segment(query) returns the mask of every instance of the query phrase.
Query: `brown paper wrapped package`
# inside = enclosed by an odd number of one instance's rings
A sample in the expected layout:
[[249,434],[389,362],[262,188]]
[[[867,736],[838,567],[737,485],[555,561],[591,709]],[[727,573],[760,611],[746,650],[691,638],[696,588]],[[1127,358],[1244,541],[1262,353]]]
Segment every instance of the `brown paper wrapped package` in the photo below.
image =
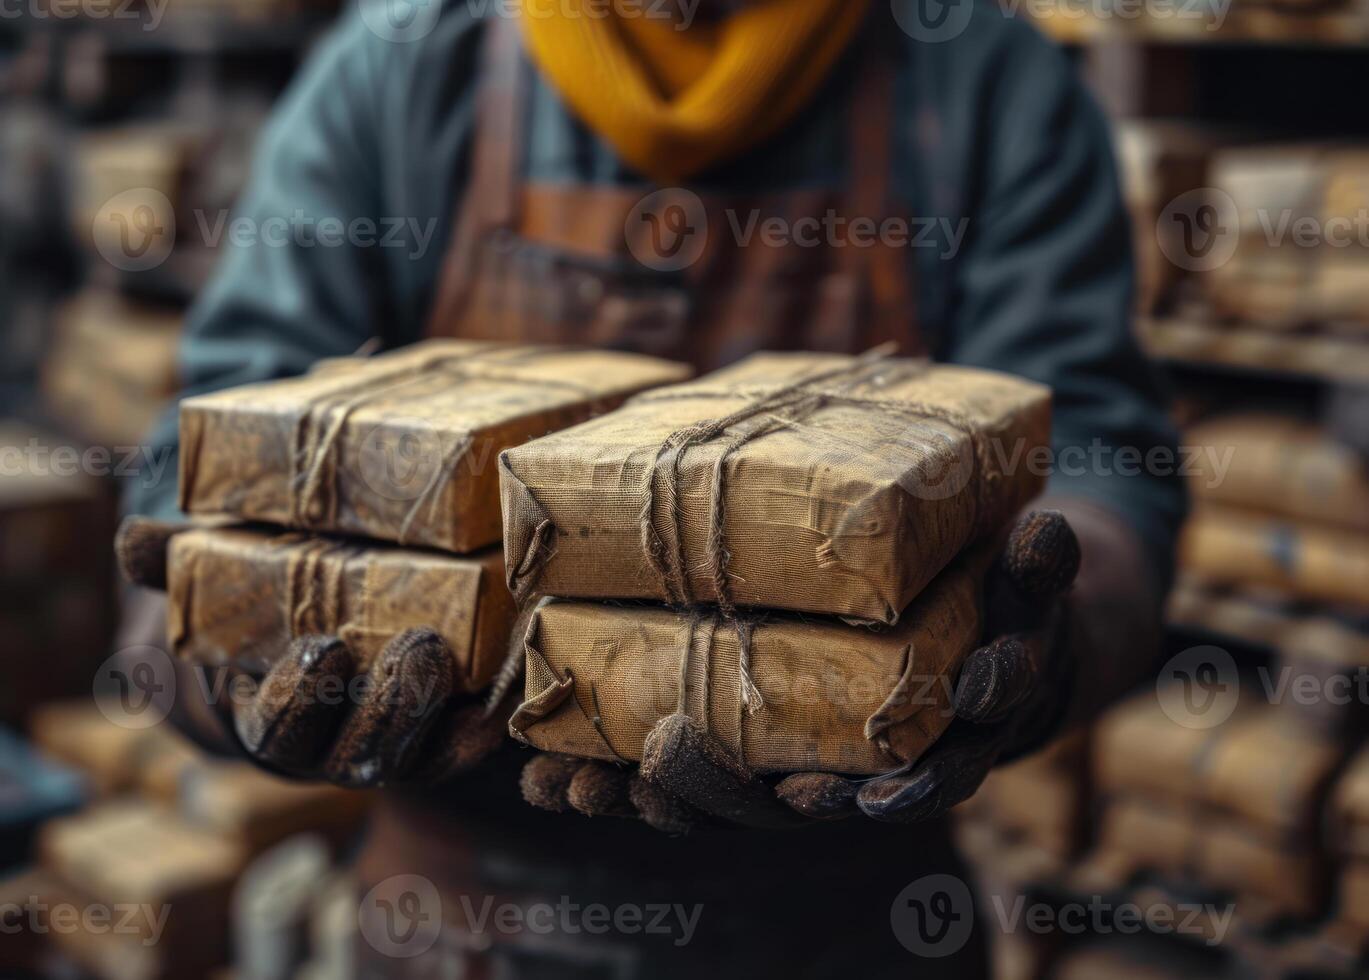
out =
[[[154,921],[165,906],[168,916],[162,942],[173,948],[224,935],[214,929],[226,929],[229,898],[234,882],[252,855],[243,845],[190,827],[174,815],[154,805],[133,800],[110,802],[77,815],[48,823],[40,833],[38,850],[44,865],[93,901],[110,905],[149,906]],[[151,927],[146,917],[140,917],[129,926]]]
[[1203,792],[1204,772],[1198,764],[1227,728],[1237,724],[1251,711],[1247,705],[1239,705],[1231,719],[1210,729],[1181,724],[1165,713],[1158,698],[1151,694],[1132,698],[1112,708],[1100,720],[1097,726],[1093,765],[1097,790],[1105,794],[1126,794],[1178,805],[1200,799]]
[[1180,537],[1180,561],[1183,568],[1218,582],[1272,587],[1308,600],[1333,603],[1369,604],[1369,533],[1272,518],[1236,508],[1204,505],[1196,508]]
[[1242,507],[1320,524],[1330,524],[1361,531],[1369,531],[1369,471],[1351,448],[1339,444],[1317,424],[1271,413],[1243,413],[1218,417],[1191,427],[1187,433],[1188,443],[1213,448],[1216,457],[1197,453],[1189,485],[1196,499],[1206,502]]
[[457,682],[463,690],[478,691],[491,679],[504,659],[516,610],[502,579],[499,549],[490,549],[468,558],[291,532],[282,534],[240,527],[193,529],[173,537],[168,560],[169,621],[173,651],[180,657],[204,665],[234,664],[246,670],[262,671],[282,655],[293,638],[308,634],[336,635],[348,642],[364,667],[377,656],[391,638],[409,628],[433,627],[450,645],[457,665]]
[[647,735],[659,720],[681,709],[702,723],[749,767],[762,772],[823,771],[868,775],[887,772],[922,755],[951,721],[950,695],[957,668],[981,636],[977,583],[961,561],[925,590],[897,627],[882,631],[840,623],[777,615],[751,623],[651,606],[627,606],[546,600],[535,611],[527,635],[526,699],[509,724],[513,734],[536,748],[590,758],[639,762]]
[[[1330,808],[1330,835],[1333,850],[1337,855],[1369,864],[1369,747],[1359,751],[1352,759],[1335,787]],[[1364,914],[1369,920],[1369,910]]]
[[1138,698],[1111,711],[1098,725],[1095,769],[1100,792],[1140,797],[1177,807],[1192,807],[1211,817],[1231,817],[1272,834],[1315,835],[1332,783],[1348,751],[1339,740],[1297,723],[1290,713],[1262,704],[1243,705],[1230,719],[1207,730],[1185,726],[1165,715],[1154,695]]
[[466,552],[500,540],[499,494],[494,459],[501,450],[612,409],[631,393],[688,378],[688,367],[628,353],[451,341],[430,341],[377,357],[330,359],[304,377],[245,386],[185,400],[181,407],[180,505],[189,514],[221,514],[302,529],[362,535],[375,539]]
[[1325,904],[1327,889],[1326,866],[1312,838],[1269,835],[1243,821],[1213,816],[1198,809],[1157,804],[1133,798],[1111,800],[1103,813],[1098,845],[1086,868],[1085,886],[1116,886],[1143,872],[1156,873],[1176,881],[1195,880],[1208,887],[1232,893],[1241,898],[1257,898],[1294,916],[1313,917]]
[[971,541],[1005,522],[1042,487],[1041,467],[1028,464],[1050,437],[1050,393],[1046,387],[995,373],[895,359],[814,354],[759,354],[696,382],[641,395],[615,413],[505,452],[500,459],[508,574],[514,590],[567,597],[640,599],[784,609],[891,624],[920,590]]

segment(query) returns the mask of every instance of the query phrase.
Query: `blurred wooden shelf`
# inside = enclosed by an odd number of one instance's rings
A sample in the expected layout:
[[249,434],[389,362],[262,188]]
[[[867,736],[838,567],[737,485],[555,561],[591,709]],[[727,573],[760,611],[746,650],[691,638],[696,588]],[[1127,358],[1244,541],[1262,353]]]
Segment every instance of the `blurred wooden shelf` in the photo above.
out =
[[1230,325],[1186,317],[1138,317],[1136,323],[1142,345],[1151,356],[1179,364],[1209,369],[1245,371],[1277,376],[1294,377],[1335,384],[1369,384],[1369,338],[1362,340],[1334,334],[1280,331],[1234,324]]
[[304,47],[335,19],[333,12],[282,9],[275,18],[269,10],[245,10],[236,12],[230,7],[219,9],[210,8],[168,11],[156,22],[139,16],[122,19],[62,18],[27,15],[8,19],[11,27],[20,33],[48,32],[65,40],[80,38],[116,54],[197,57],[224,55],[255,55],[295,51]]
[[[1061,4],[1059,11],[1028,16],[1043,32],[1062,44],[1083,45],[1111,43],[1188,46],[1220,45],[1225,46],[1314,47],[1369,48],[1369,15],[1353,8],[1300,13],[1271,7],[1239,9],[1233,6],[1222,19],[1178,15],[1164,19],[1118,16],[1102,17],[1084,8]],[[1175,4],[1181,10],[1198,6],[1199,0]]]

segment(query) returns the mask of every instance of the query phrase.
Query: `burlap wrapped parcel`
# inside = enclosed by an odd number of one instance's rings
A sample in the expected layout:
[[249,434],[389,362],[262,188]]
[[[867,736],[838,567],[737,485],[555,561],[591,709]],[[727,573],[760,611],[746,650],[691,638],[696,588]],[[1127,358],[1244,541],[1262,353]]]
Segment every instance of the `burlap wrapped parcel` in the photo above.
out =
[[920,756],[951,722],[950,693],[959,665],[978,641],[981,627],[977,580],[965,560],[940,575],[895,627],[884,630],[778,614],[755,620],[728,620],[714,613],[673,611],[663,607],[544,600],[535,610],[526,636],[526,698],[509,723],[513,734],[538,749],[597,759],[640,761],[646,736],[660,719],[682,710],[701,723],[747,765],[759,772],[826,771],[864,775],[884,773]]
[[180,505],[189,514],[221,514],[300,529],[361,535],[380,540],[466,552],[500,540],[499,494],[494,459],[501,450],[609,410],[633,393],[689,377],[687,366],[627,353],[435,340],[376,357],[329,359],[303,377],[244,386],[185,400],[181,406]]
[[786,609],[891,624],[925,585],[975,538],[996,529],[1042,488],[1041,452],[1050,437],[1050,391],[1041,385],[991,372],[901,359],[805,354],[758,354],[701,380],[637,396],[617,412],[504,452],[499,460],[509,583],[518,595],[534,592],[571,598],[657,599],[673,603]]
[[1157,874],[1174,882],[1194,881],[1214,890],[1230,893],[1242,902],[1258,902],[1295,917],[1315,917],[1325,905],[1328,882],[1324,857],[1318,851],[1316,837],[1275,835],[1247,823],[1195,810],[1128,797],[1111,800],[1102,813],[1098,843],[1078,879],[1080,888],[1114,888],[1125,884],[1139,873]]
[[1098,724],[1094,773],[1101,793],[1132,796],[1212,816],[1228,818],[1271,835],[1315,836],[1332,785],[1349,750],[1340,740],[1302,724],[1292,712],[1249,699],[1221,724],[1207,728],[1185,723],[1185,716],[1167,716],[1159,698],[1149,695],[1135,698],[1111,710]]
[[501,552],[495,547],[467,558],[355,541],[237,527],[193,529],[173,537],[168,560],[169,629],[175,655],[206,666],[232,663],[247,670],[263,670],[285,653],[292,639],[305,634],[335,635],[347,642],[365,667],[395,635],[415,626],[432,627],[448,642],[457,665],[456,680],[461,689],[474,692],[487,685],[505,657],[516,609],[501,577]]

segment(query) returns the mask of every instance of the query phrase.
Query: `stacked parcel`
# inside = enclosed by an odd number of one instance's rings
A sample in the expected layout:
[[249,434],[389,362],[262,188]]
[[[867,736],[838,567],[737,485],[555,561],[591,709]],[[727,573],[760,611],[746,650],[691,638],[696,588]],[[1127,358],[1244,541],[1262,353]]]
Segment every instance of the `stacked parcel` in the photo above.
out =
[[185,400],[181,408],[180,503],[192,515],[235,518],[260,524],[198,528],[174,537],[167,560],[172,640],[176,654],[197,662],[265,669],[301,634],[337,635],[350,644],[362,667],[376,657],[389,639],[411,627],[432,626],[446,641],[457,661],[457,681],[465,691],[479,691],[499,669],[516,609],[501,579],[499,494],[493,459],[510,446],[611,409],[635,392],[688,377],[684,366],[624,353],[455,341],[431,341],[378,357],[329,359],[301,378],[250,385]]
[[[639,395],[617,412],[510,450],[500,455],[507,575],[515,594],[550,596],[536,607],[526,638],[526,699],[511,723],[514,734],[538,748],[592,758],[640,760],[646,736],[657,721],[677,711],[691,715],[758,772],[822,770],[856,774],[880,774],[920,755],[949,723],[949,680],[981,636],[977,581],[984,561],[970,546],[992,534],[1039,491],[1042,477],[1024,462],[1048,444],[1051,396],[1043,386],[989,372],[872,355],[760,354],[697,381]],[[636,605],[606,605],[601,600],[638,600]]]
[[1116,888],[1143,874],[1153,874],[1180,886],[1196,884],[1236,897],[1245,915],[1312,919],[1321,914],[1328,896],[1329,868],[1321,843],[1324,809],[1350,748],[1333,735],[1304,724],[1295,712],[1248,698],[1220,703],[1215,698],[1189,705],[1178,682],[1159,695],[1139,696],[1111,710],[1098,725],[1094,765],[1096,785],[1104,806],[1097,850],[1086,869],[1090,887]]

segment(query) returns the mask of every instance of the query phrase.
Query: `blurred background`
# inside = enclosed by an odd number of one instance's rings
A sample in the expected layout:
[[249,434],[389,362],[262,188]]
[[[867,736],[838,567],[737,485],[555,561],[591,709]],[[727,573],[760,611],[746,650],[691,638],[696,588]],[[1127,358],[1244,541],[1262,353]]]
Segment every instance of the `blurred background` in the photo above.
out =
[[[1065,46],[1111,115],[1138,259],[1137,334],[1171,379],[1196,511],[1184,538],[1160,698],[1148,687],[1096,726],[996,775],[961,811],[959,834],[994,902],[1086,908],[1080,930],[1005,928],[994,946],[999,977],[1344,977],[1369,975],[1369,697],[1369,121],[1369,7],[1360,0],[1021,0],[1009,6]],[[175,352],[183,311],[212,268],[214,229],[150,228],[166,212],[216,222],[242,187],[255,131],[335,10],[327,0],[7,0],[0,2],[0,614],[0,976],[24,960],[57,977],[344,976],[357,899],[342,858],[366,811],[365,795],[285,784],[245,766],[210,760],[162,726],[130,729],[104,699],[143,692],[91,689],[115,644],[117,593],[109,546],[120,482],[157,471],[138,441],[177,386]],[[165,262],[104,261],[100,243],[133,227],[171,249]],[[142,909],[133,933],[79,917],[92,906]],[[1162,913],[1209,915],[1178,930]],[[1143,909],[1140,926],[1124,928],[1118,909]],[[55,928],[60,908],[77,913],[74,927]],[[156,909],[177,905],[162,933]]]

